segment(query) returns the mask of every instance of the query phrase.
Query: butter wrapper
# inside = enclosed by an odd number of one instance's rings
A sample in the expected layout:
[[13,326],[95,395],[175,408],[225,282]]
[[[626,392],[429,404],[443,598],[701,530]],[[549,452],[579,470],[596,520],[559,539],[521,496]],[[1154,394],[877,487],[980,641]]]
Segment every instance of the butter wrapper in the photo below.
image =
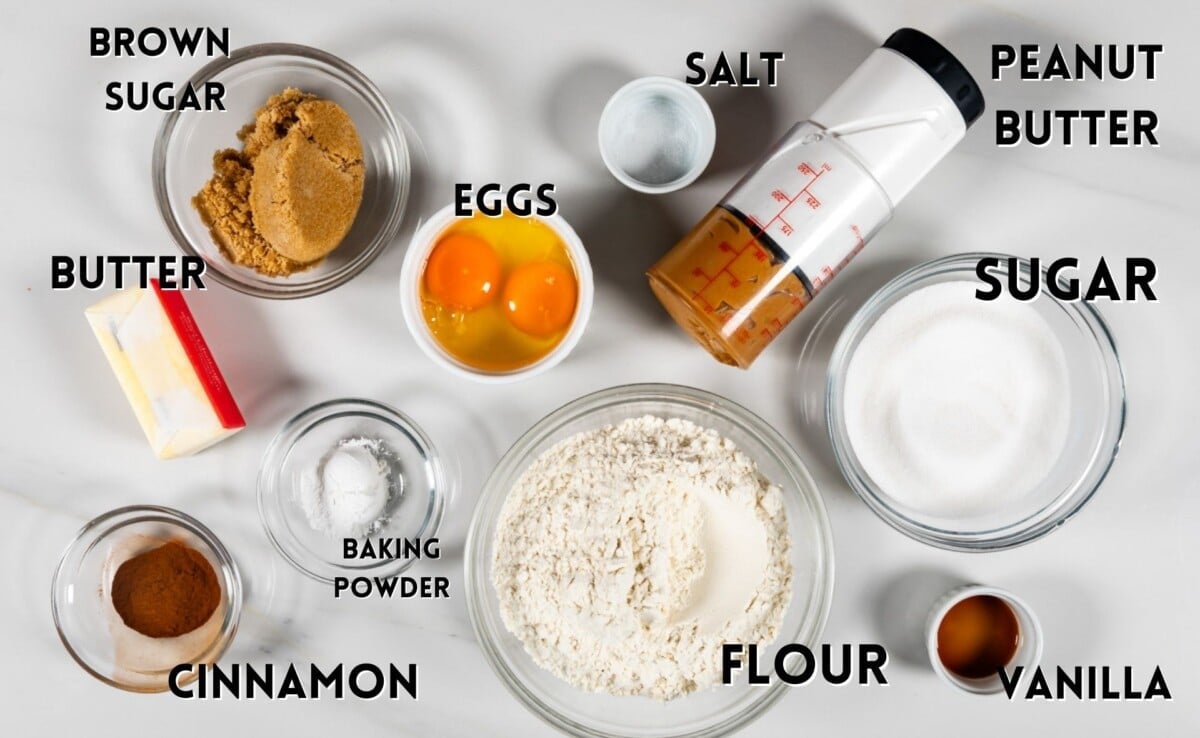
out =
[[194,454],[231,435],[245,426],[245,421],[180,291],[161,289],[157,280],[151,280],[151,289],[128,289],[113,295],[87,309],[85,314],[152,448],[160,459]]

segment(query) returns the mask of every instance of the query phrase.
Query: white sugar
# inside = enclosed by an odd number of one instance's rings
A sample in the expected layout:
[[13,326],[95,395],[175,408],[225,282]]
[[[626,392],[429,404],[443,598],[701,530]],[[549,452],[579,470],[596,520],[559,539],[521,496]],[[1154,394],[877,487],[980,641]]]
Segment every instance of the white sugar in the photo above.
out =
[[898,503],[926,515],[959,518],[995,514],[1030,493],[1052,470],[1066,442],[1070,413],[1070,391],[1066,356],[1050,325],[1032,306],[1005,295],[991,303],[976,300],[974,282],[958,281],[932,285],[908,295],[889,308],[868,331],[850,359],[845,384],[846,433],[863,468],[881,491]]

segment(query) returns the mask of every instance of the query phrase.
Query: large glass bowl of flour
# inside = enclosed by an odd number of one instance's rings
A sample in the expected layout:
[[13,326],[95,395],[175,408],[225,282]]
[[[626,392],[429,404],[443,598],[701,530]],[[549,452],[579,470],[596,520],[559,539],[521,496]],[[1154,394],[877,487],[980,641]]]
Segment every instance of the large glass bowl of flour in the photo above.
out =
[[[525,470],[550,447],[574,435],[646,416],[682,419],[714,431],[735,444],[753,462],[764,477],[781,488],[790,542],[789,554],[792,573],[790,595],[776,639],[759,653],[760,672],[766,673],[780,645],[791,643],[817,645],[828,614],[833,588],[833,552],[830,526],[821,496],[802,461],[780,434],[751,412],[719,396],[682,386],[646,384],[614,387],[575,400],[540,420],[506,453],[486,483],[472,520],[465,557],[468,605],[475,632],[488,661],[508,689],[543,720],[572,735],[599,737],[663,738],[717,736],[736,731],[763,713],[782,695],[787,686],[777,680],[768,687],[748,685],[746,669],[737,672],[734,684],[714,686],[665,701],[643,696],[618,696],[581,690],[535,663],[519,639],[506,629],[500,610],[500,601],[491,578],[497,527],[507,497]],[[791,671],[798,670],[797,658],[787,662]]]
[[[878,291],[849,321],[833,351],[828,370],[826,412],[834,453],[849,485],[885,522],[915,539],[947,550],[992,551],[1028,543],[1058,528],[1081,509],[1097,490],[1115,459],[1123,432],[1125,405],[1123,375],[1113,339],[1100,313],[1088,303],[1061,301],[1048,291],[1048,275],[1038,274],[1040,290],[1030,301],[1018,300],[1005,292],[993,301],[978,301],[975,290],[988,288],[975,274],[981,257],[997,258],[1001,268],[988,272],[1008,284],[1010,257],[1001,254],[969,253],[937,259],[904,272]],[[1033,274],[1029,260],[1020,259],[1012,276],[1018,286],[1032,293]]]

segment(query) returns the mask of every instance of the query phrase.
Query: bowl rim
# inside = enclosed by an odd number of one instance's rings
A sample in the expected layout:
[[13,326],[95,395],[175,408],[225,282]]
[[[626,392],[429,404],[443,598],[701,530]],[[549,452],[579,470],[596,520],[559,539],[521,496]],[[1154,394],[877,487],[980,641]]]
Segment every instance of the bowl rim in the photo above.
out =
[[[812,509],[814,526],[819,540],[816,584],[807,608],[807,632],[779,635],[777,640],[789,638],[817,643],[824,631],[832,605],[835,581],[833,533],[825,502],[812,475],[790,443],[768,422],[738,403],[708,391],[674,383],[632,383],[602,389],[571,400],[536,422],[506,451],[482,487],[472,515],[464,548],[464,577],[468,611],[475,637],[491,668],[512,695],[544,722],[562,731],[587,738],[624,738],[571,720],[543,702],[511,672],[483,622],[483,593],[475,586],[481,570],[491,569],[486,562],[475,565],[482,546],[490,545],[490,541],[481,541],[485,503],[495,496],[509,492],[498,487],[500,480],[529,465],[528,454],[536,445],[568,423],[602,409],[633,402],[662,401],[689,406],[717,414],[755,434],[801,484],[802,488],[784,493],[797,495]],[[714,738],[744,727],[765,713],[787,692],[787,684],[776,679],[741,710],[716,723],[686,732],[672,733],[671,738]],[[490,580],[484,580],[481,586],[490,586]]]
[[164,225],[183,255],[203,258],[207,266],[205,274],[224,286],[245,294],[268,299],[297,299],[321,294],[344,284],[367,268],[392,242],[402,227],[410,193],[412,160],[405,135],[384,95],[374,83],[355,67],[339,57],[314,47],[292,43],[270,42],[245,46],[234,50],[226,57],[219,57],[204,65],[187,80],[188,85],[201,86],[214,77],[244,62],[271,56],[293,56],[327,65],[346,77],[363,99],[384,122],[392,166],[396,172],[398,193],[386,220],[368,246],[356,257],[338,270],[318,280],[297,285],[253,283],[228,273],[224,263],[218,263],[204,257],[183,231],[173,212],[171,198],[166,179],[167,154],[183,112],[176,109],[165,114],[156,135],[151,161],[151,176],[156,204]]
[[1022,275],[1032,275],[1031,258],[996,252],[965,252],[937,258],[905,270],[876,291],[851,317],[839,337],[829,360],[825,394],[825,419],[838,468],[854,492],[887,524],[913,539],[941,549],[965,552],[984,552],[1004,550],[1027,544],[1056,530],[1081,511],[1106,479],[1122,445],[1127,413],[1127,398],[1123,367],[1112,331],[1095,305],[1082,301],[1062,301],[1047,292],[1048,274],[1046,266],[1042,265],[1039,299],[1048,299],[1082,323],[1081,334],[1092,338],[1105,379],[1109,403],[1102,432],[1089,461],[1072,484],[1047,505],[1014,522],[984,530],[956,531],[917,521],[894,508],[887,497],[862,470],[845,431],[844,404],[844,384],[853,350],[882,314],[882,308],[948,274],[974,275],[980,259],[994,257],[1005,270],[1009,259],[1016,259]]
[[[296,570],[322,583],[331,584],[335,581],[307,566],[283,546],[267,512],[268,495],[279,498],[278,477],[279,466],[287,457],[285,452],[316,425],[334,417],[352,416],[367,417],[381,416],[411,436],[424,455],[433,482],[424,519],[417,534],[423,539],[437,536],[444,515],[447,493],[447,477],[439,454],[431,439],[411,417],[384,403],[362,398],[349,397],[326,400],[306,408],[287,420],[269,443],[260,461],[256,493],[259,516],[265,533],[275,550]],[[380,576],[399,575],[416,563],[416,558],[383,560],[367,567],[344,567],[329,563],[331,569],[349,574]]]
[[560,213],[545,216],[532,213],[527,217],[541,222],[553,230],[563,241],[574,269],[578,285],[577,303],[570,328],[554,348],[532,364],[509,371],[492,371],[476,369],[456,359],[443,349],[433,336],[423,317],[417,284],[421,277],[424,264],[442,232],[459,219],[473,217],[456,215],[456,205],[450,203],[434,213],[413,234],[402,264],[399,283],[402,317],[410,334],[423,353],[439,366],[458,376],[485,384],[506,384],[527,379],[547,371],[563,361],[582,339],[590,320],[595,294],[594,277],[589,257],[582,240]]
[[926,617],[924,639],[925,650],[933,670],[943,682],[965,693],[987,696],[1001,692],[1002,686],[999,680],[974,680],[954,674],[941,660],[938,650],[938,633],[943,620],[953,606],[969,598],[979,596],[991,596],[1001,600],[1012,610],[1018,621],[1024,620],[1029,627],[1027,632],[1021,632],[1021,638],[1029,644],[1029,652],[1024,660],[1016,661],[1016,655],[1020,653],[1020,645],[1010,665],[1021,665],[1030,670],[1041,662],[1044,651],[1044,634],[1040,621],[1032,607],[1022,598],[1010,591],[999,587],[975,583],[970,583],[957,586],[944,593],[934,604]]
[[[243,601],[243,587],[240,571],[235,560],[214,533],[197,519],[177,509],[155,505],[129,505],[116,508],[93,518],[82,526],[64,548],[51,580],[51,609],[56,631],[62,644],[75,662],[89,674],[105,684],[130,692],[145,693],[158,693],[169,689],[167,682],[160,687],[138,687],[121,682],[102,674],[83,658],[72,645],[64,630],[60,613],[59,594],[60,579],[67,575],[66,568],[68,561],[90,534],[102,526],[118,520],[120,524],[103,531],[101,537],[89,543],[89,550],[95,543],[119,529],[139,522],[154,521],[163,522],[186,530],[200,539],[209,547],[221,566],[222,589],[229,602],[218,636],[194,663],[215,663],[224,655],[237,633]],[[121,521],[125,516],[131,519]]]

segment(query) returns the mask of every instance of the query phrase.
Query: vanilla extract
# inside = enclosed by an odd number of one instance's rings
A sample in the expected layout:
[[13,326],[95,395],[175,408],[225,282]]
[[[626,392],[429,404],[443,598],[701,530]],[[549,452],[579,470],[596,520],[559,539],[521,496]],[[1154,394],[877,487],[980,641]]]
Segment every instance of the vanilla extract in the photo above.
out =
[[[1010,674],[1007,670],[1000,670],[1000,678],[1006,696],[1011,699],[1064,701],[1068,699],[1094,701],[1147,701],[1157,699],[1171,700],[1172,696],[1160,667],[1156,666],[1148,681],[1135,681],[1133,666],[1120,667],[1119,676],[1113,676],[1117,667],[1093,666],[1076,666],[1068,670],[1060,666],[1051,672],[1039,666],[1029,673],[1023,666],[1016,666]],[[1024,678],[1026,683],[1023,689],[1019,689]]]
[[421,539],[417,538],[385,537],[363,539],[349,538],[343,539],[343,558],[354,560],[440,559],[440,546],[438,538]]
[[994,675],[1011,662],[1019,646],[1021,636],[1018,618],[1009,605],[1000,597],[985,594],[965,598],[949,609],[943,617],[937,631],[937,653],[943,665],[950,671],[965,679],[983,679]]

